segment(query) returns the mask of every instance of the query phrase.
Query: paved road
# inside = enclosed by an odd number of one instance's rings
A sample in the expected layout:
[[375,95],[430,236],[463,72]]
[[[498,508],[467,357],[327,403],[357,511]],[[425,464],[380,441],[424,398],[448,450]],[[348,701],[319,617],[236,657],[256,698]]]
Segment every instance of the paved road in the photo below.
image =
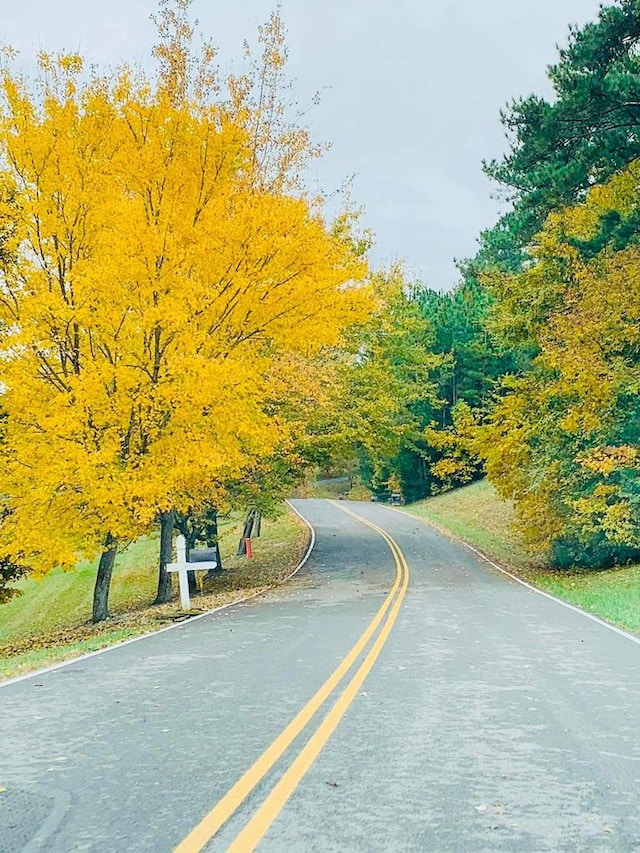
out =
[[[330,739],[269,829],[257,849],[266,853],[377,851],[640,851],[640,646],[519,585],[484,564],[469,551],[408,517],[378,505],[340,504],[386,529],[405,554],[411,573],[409,589],[380,656]],[[327,501],[295,502],[318,531],[312,559],[290,586],[254,601],[35,678],[0,687],[0,823],[0,851],[126,851],[164,853],[177,846],[276,737],[343,660],[384,603],[396,576],[396,563],[383,537]],[[205,849],[226,851],[303,747],[334,700],[337,690]]]

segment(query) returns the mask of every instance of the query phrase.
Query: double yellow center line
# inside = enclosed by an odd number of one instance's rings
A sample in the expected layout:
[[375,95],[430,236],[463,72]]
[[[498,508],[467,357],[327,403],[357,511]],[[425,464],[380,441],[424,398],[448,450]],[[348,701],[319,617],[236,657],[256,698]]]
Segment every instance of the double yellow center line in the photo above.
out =
[[380,527],[339,504],[332,502],[335,506],[378,533],[389,546],[396,565],[396,576],[392,587],[384,602],[362,635],[333,673],[282,732],[194,829],[175,849],[175,853],[199,853],[232,815],[306,727],[320,708],[333,693],[354,665],[378,629],[383,624],[368,652],[344,689],[297,756],[248,822],[228,848],[228,853],[249,853],[254,850],[315,760],[353,701],[379,655],[395,622],[407,589],[409,578],[409,569],[405,558],[396,542]]

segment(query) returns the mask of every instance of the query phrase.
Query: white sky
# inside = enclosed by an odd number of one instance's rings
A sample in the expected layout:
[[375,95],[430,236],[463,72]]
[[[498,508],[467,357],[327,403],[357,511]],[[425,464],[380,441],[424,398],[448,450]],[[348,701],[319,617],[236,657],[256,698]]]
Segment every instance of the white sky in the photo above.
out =
[[[505,145],[498,112],[511,97],[537,92],[548,94],[544,68],[556,58],[555,45],[566,41],[569,23],[583,23],[596,17],[599,0],[367,0],[283,0],[282,13],[289,33],[290,69],[298,99],[304,103],[318,90],[323,89],[322,103],[307,116],[317,139],[332,142],[332,149],[313,170],[325,192],[335,189],[354,174],[352,197],[365,208],[365,222],[376,234],[375,262],[389,262],[397,257],[405,259],[409,270],[431,287],[448,290],[458,279],[452,260],[474,254],[479,231],[493,224],[501,208],[491,196],[495,189],[481,172],[481,160],[499,156]],[[153,0],[0,0],[0,40],[18,49],[27,64],[39,50],[79,50],[89,62],[115,64],[125,61],[147,65],[155,30],[148,17],[157,7]],[[193,0],[193,13],[219,50],[223,68],[240,59],[243,39],[253,40],[258,24],[268,19],[275,0]]]

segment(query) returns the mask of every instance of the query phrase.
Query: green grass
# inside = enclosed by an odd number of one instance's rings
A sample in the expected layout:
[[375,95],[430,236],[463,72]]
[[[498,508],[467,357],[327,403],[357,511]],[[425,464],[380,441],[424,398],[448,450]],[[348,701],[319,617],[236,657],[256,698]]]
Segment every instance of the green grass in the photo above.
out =
[[631,566],[601,571],[576,570],[565,572],[554,571],[544,566],[543,561],[525,552],[518,539],[514,509],[512,503],[501,500],[488,481],[483,481],[409,506],[405,509],[412,514],[430,521],[465,540],[502,565],[529,582],[550,593],[631,632],[640,633],[640,565]]
[[532,573],[530,581],[548,592],[572,603],[587,611],[631,632],[640,634],[640,564],[597,572],[581,572],[564,576],[559,573],[543,572]]
[[512,503],[500,499],[492,486],[486,480],[407,506],[406,511],[433,522],[452,532],[499,561],[518,569],[531,569],[540,563],[524,552],[519,543],[515,529],[515,516]]
[[[112,580],[110,603],[111,619],[97,626],[89,623],[96,567],[94,563],[81,562],[72,572],[53,571],[40,580],[29,578],[18,584],[23,593],[0,607],[0,678],[18,674],[110,645],[153,630],[183,616],[178,599],[167,605],[151,608],[157,585],[158,536],[138,540],[118,555]],[[221,524],[221,549],[225,571],[206,587],[202,596],[192,596],[192,608],[195,613],[225,604],[242,596],[254,594],[284,580],[297,561],[304,545],[306,533],[299,519],[288,510],[276,519],[263,521],[262,537],[254,540],[254,559],[235,557],[242,519],[237,515]]]
[[324,499],[337,499],[346,496],[350,489],[350,480],[345,477],[335,478],[336,482],[333,480],[318,480],[310,484],[307,488],[305,493],[305,497]]
[[[64,630],[87,621],[91,614],[93,586],[97,564],[84,561],[79,563],[73,571],[54,570],[40,579],[28,578],[17,585],[23,593],[0,607],[0,647]],[[118,555],[112,581],[110,600],[110,609],[113,614],[121,613],[151,601],[154,595],[156,579],[155,572],[158,550],[158,537],[149,537],[134,543]]]
[[113,645],[148,632],[150,625],[135,625],[129,628],[108,630],[86,639],[50,647],[39,648],[13,655],[0,658],[0,679],[17,675],[52,665],[56,663]]

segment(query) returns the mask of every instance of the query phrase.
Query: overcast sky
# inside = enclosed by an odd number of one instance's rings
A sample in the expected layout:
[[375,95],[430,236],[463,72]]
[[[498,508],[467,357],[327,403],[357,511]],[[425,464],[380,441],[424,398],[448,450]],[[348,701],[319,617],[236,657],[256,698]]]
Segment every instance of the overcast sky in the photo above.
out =
[[[569,22],[582,24],[596,17],[599,0],[299,0],[283,0],[282,13],[289,33],[290,67],[298,99],[303,103],[322,88],[322,103],[307,116],[317,139],[332,142],[332,149],[313,170],[324,191],[330,192],[354,174],[352,197],[365,208],[365,222],[375,233],[374,261],[387,263],[401,257],[414,275],[435,289],[450,289],[458,279],[453,260],[474,254],[478,233],[495,222],[502,206],[491,197],[495,189],[483,175],[480,161],[498,156],[505,146],[498,110],[512,97],[533,92],[548,94],[544,68],[556,58],[556,44],[566,41]],[[101,63],[140,62],[146,66],[155,31],[149,19],[157,0],[0,0],[0,40],[18,49],[27,64],[39,50],[77,49],[90,61]],[[273,0],[193,0],[193,12],[219,49],[223,68],[240,59],[243,38],[253,39],[258,24],[266,20],[274,6]]]

